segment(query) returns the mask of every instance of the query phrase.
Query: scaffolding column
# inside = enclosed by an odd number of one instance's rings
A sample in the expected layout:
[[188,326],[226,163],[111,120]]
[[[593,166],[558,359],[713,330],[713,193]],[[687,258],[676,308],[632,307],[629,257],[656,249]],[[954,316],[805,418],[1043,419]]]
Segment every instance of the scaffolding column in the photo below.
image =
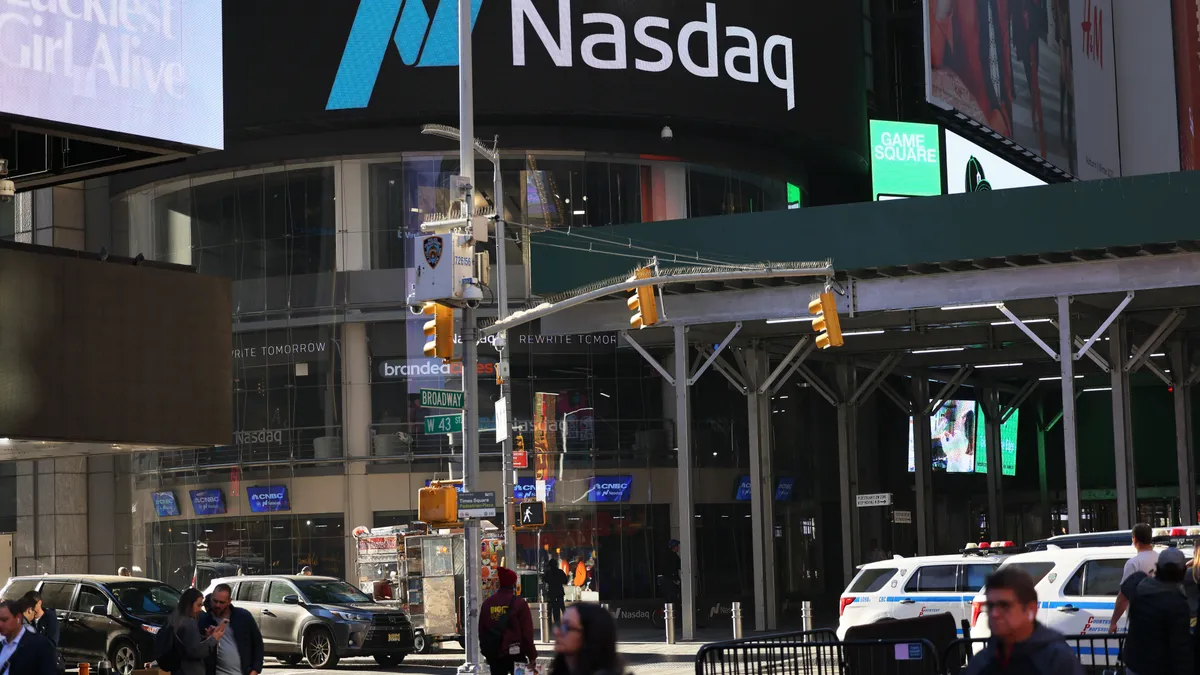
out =
[[1118,318],[1109,326],[1110,368],[1115,470],[1117,501],[1118,528],[1130,530],[1137,521],[1136,477],[1131,426],[1131,405],[1130,374],[1126,367],[1130,357],[1127,321],[1123,318]]
[[1176,442],[1181,524],[1192,525],[1197,524],[1196,485],[1194,463],[1191,384],[1196,374],[1192,372],[1186,343],[1181,339],[1176,338],[1170,343],[1171,372],[1173,383],[1173,397],[1175,417]]
[[838,383],[841,396],[837,405],[839,474],[841,511],[843,532],[843,564],[845,581],[848,585],[854,574],[856,562],[861,560],[861,532],[856,499],[858,491],[857,444],[857,423],[856,406],[849,401],[855,389],[856,372],[853,365],[844,363],[837,366]]
[[1066,495],[1068,510],[1068,522],[1069,532],[1073,534],[1081,532],[1081,512],[1078,465],[1076,416],[1074,385],[1074,342],[1071,328],[1070,297],[1065,295],[1057,296],[1059,343],[1059,359],[1062,390],[1063,413],[1062,418],[1066,480]]
[[675,325],[674,329],[674,374],[677,440],[678,516],[681,568],[682,624],[684,641],[694,639],[695,621],[695,566],[694,505],[692,490],[693,465],[690,440],[689,364],[685,325]]
[[984,449],[987,466],[986,480],[987,488],[989,538],[994,541],[1004,540],[1001,486],[1002,468],[1001,436],[1002,412],[999,400],[999,392],[995,390],[985,390],[983,394],[985,401],[984,407],[985,417],[985,438],[986,445]]
[[[771,391],[763,386],[770,372],[769,355],[764,345],[760,343],[755,345],[747,360],[754,374],[755,384],[748,389],[748,399],[758,401],[747,422],[752,434],[758,437],[751,447],[752,501],[752,519],[755,548],[755,569],[763,572],[755,575],[756,602],[755,607],[755,619],[756,631],[777,629],[774,527],[774,503]],[[756,596],[762,592],[762,601]]]
[[1038,407],[1037,445],[1039,497],[1039,508],[1041,517],[1042,531],[1039,536],[1051,536],[1055,533],[1051,519],[1046,460],[1046,435],[1048,431],[1044,402],[1039,400]]
[[916,498],[915,510],[917,542],[917,555],[927,555],[931,554],[934,535],[934,529],[932,489],[932,466],[931,462],[932,448],[931,416],[929,395],[929,380],[924,377],[913,377],[912,382],[912,417],[914,444],[914,474]]

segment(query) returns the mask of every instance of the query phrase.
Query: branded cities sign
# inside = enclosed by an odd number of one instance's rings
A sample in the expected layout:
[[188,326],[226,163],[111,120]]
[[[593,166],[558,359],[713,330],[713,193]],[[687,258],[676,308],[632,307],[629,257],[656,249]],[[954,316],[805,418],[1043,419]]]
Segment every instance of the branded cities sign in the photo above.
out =
[[940,195],[942,191],[940,139],[938,125],[927,124],[870,120],[870,129],[873,197],[876,201],[908,197]]
[[[557,11],[539,10],[533,0],[510,0],[511,64],[516,67],[526,66],[528,54],[538,50],[560,68],[584,67],[606,71],[631,69],[648,73],[681,70],[699,78],[724,78],[743,83],[772,86],[780,90],[779,106],[789,111],[796,107],[795,67],[792,38],[779,35],[761,36],[744,27],[719,23],[716,3],[701,4],[692,2],[693,20],[674,26],[667,17],[647,15],[636,18],[595,11],[582,13],[581,32],[576,32],[572,0],[557,0]],[[361,0],[328,99],[326,110],[367,108],[386,53],[393,43],[405,65],[419,67],[458,65],[456,0],[439,0],[432,18],[421,0]],[[471,0],[473,30],[483,0]],[[631,43],[637,47],[631,57]],[[553,3],[540,3],[544,9]]]

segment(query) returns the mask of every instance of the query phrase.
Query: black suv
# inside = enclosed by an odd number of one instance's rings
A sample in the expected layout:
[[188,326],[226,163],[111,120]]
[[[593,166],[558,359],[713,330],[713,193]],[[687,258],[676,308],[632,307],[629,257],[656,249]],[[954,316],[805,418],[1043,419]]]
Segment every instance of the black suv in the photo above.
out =
[[181,594],[178,590],[155,580],[127,577],[88,575],[47,575],[32,577],[13,577],[0,592],[2,599],[18,599],[32,589],[40,593],[44,606],[55,608],[61,628],[59,651],[69,665],[84,662],[96,664],[105,659],[111,663],[116,674],[127,675],[147,661],[152,660],[154,636],[178,603]]

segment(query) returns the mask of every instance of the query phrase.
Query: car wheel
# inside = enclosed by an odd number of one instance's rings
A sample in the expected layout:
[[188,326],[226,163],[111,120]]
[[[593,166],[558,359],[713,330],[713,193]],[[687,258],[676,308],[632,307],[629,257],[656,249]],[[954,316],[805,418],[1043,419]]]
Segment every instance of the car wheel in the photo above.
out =
[[413,638],[413,649],[415,653],[425,654],[430,652],[432,648],[432,643],[423,632],[415,632]]
[[276,659],[282,664],[290,666],[296,666],[303,660],[303,656],[296,654],[281,656]]
[[130,675],[136,669],[140,667],[138,651],[134,644],[125,640],[119,640],[113,644],[110,650],[109,659],[115,674],[120,675]]
[[374,658],[379,665],[383,667],[394,667],[399,665],[407,655],[402,653],[400,654],[385,654],[375,655]]
[[305,635],[303,643],[304,655],[310,666],[315,669],[335,668],[340,658],[336,652],[336,647],[333,641],[332,635],[327,629],[318,627],[312,629]]

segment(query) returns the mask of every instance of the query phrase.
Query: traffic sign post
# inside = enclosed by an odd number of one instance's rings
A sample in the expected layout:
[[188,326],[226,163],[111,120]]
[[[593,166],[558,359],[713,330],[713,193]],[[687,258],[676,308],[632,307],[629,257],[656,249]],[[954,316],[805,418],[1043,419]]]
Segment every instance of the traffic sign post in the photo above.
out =
[[879,506],[890,506],[892,502],[893,493],[874,493],[872,494],[861,494],[856,496],[856,506],[860,508]]
[[420,403],[421,407],[436,408],[460,409],[464,408],[464,401],[465,395],[463,391],[436,389],[420,389]]
[[458,495],[457,502],[458,517],[460,521],[470,518],[486,518],[495,517],[497,512],[496,503],[496,494],[493,490],[483,492],[464,492]]
[[452,414],[450,415],[439,415],[427,416],[424,420],[424,433],[429,434],[456,433],[463,431],[463,414]]

